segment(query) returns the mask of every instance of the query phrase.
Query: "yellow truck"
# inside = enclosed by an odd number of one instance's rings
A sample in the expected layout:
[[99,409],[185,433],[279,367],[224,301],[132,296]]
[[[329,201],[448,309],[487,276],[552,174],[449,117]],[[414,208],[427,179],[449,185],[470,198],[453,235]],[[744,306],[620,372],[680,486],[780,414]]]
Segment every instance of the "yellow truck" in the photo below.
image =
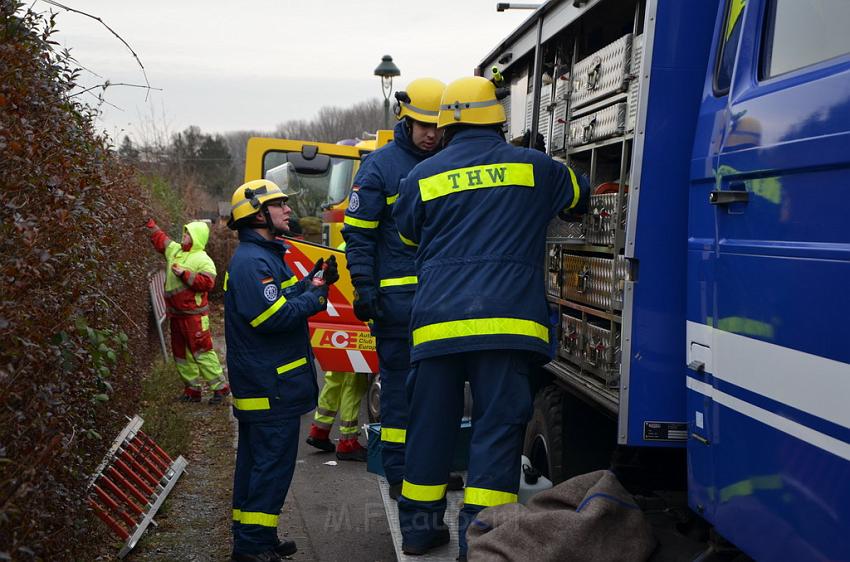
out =
[[257,137],[250,138],[247,145],[244,181],[267,179],[275,182],[286,192],[291,194],[289,204],[303,229],[303,238],[286,237],[290,247],[286,257],[287,263],[299,279],[307,274],[317,259],[334,253],[340,266],[340,279],[330,290],[327,310],[310,318],[311,343],[322,370],[378,373],[378,364],[375,343],[367,325],[355,317],[352,310],[353,288],[346,265],[345,252],[338,250],[343,241],[341,232],[351,186],[362,157],[392,140],[392,130],[379,130],[374,139],[328,143]]

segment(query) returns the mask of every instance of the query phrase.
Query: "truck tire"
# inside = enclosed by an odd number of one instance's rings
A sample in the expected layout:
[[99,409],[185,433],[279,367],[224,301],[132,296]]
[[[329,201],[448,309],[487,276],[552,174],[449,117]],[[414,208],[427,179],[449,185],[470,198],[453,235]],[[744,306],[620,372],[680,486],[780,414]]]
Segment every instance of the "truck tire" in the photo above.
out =
[[380,407],[381,387],[380,376],[378,373],[369,375],[369,382],[366,394],[366,405],[367,415],[370,423],[376,423],[380,422]]
[[523,452],[529,459],[534,467],[555,484],[563,480],[564,441],[563,436],[563,392],[556,385],[550,385],[540,389],[535,397],[532,417],[526,428]]

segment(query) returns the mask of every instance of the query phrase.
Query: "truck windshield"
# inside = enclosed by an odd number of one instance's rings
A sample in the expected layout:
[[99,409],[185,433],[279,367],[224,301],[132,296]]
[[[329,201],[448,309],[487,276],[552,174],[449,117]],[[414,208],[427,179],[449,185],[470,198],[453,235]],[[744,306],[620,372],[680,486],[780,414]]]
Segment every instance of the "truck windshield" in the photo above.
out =
[[321,232],[322,213],[325,208],[344,200],[351,185],[355,160],[319,154],[308,160],[298,152],[271,151],[266,153],[263,159],[264,178],[274,181],[286,193],[290,195],[289,204],[305,235],[313,234],[312,229]]

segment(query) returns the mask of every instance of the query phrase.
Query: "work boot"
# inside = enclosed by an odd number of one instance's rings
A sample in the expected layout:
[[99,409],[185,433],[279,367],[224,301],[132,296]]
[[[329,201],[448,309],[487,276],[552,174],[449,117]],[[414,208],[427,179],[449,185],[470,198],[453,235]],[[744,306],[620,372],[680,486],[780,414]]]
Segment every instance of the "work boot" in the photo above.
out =
[[409,555],[421,555],[425,554],[431,550],[449,543],[450,541],[450,533],[448,529],[444,528],[435,532],[431,539],[420,545],[411,545],[403,542],[402,549],[403,553]]
[[362,462],[367,462],[367,450],[359,442],[356,437],[348,438],[340,439],[339,443],[337,447],[336,455],[339,460],[346,460]]
[[397,501],[402,492],[403,483],[399,482],[399,483],[389,485],[389,494],[390,498]]
[[239,553],[233,552],[231,558],[231,562],[281,562],[281,559],[277,553],[273,551],[264,552],[255,554]]
[[284,541],[279,541],[278,545],[274,549],[274,553],[280,556],[289,556],[295,554],[297,551],[296,543],[291,540],[282,540]]
[[202,397],[202,393],[200,389],[189,387],[185,387],[183,394],[179,398],[179,402],[201,402]]
[[224,398],[230,395],[230,387],[226,384],[221,388],[214,391],[213,396],[209,399],[208,403],[211,405],[220,405],[224,400]]
[[326,452],[334,452],[336,449],[335,445],[329,440],[329,429],[320,428],[313,423],[310,428],[309,434],[306,440],[306,443],[316,448]]
[[447,487],[447,491],[456,491],[464,489],[464,481],[462,475],[458,473],[450,473],[448,478]]

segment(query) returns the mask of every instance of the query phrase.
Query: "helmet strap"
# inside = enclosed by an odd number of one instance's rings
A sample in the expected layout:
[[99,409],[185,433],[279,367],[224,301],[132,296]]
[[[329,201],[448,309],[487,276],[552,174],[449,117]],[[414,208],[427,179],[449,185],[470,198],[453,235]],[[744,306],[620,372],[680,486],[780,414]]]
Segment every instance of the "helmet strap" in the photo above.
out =
[[286,231],[275,226],[266,205],[263,205],[260,211],[265,219],[265,224],[257,223],[257,228],[264,228],[268,230],[272,236],[279,236],[284,235]]

